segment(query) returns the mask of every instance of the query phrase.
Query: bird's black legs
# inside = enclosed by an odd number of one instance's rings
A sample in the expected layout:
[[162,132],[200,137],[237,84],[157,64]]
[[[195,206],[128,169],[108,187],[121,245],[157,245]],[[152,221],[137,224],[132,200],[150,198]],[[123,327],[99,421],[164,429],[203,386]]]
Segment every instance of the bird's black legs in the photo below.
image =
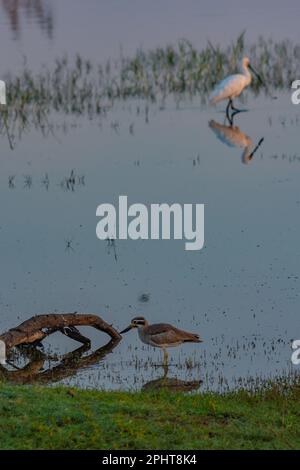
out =
[[241,110],[235,107],[234,108],[233,101],[231,98],[230,103],[230,104],[232,111],[235,111],[235,113],[240,112],[241,112]]
[[[233,102],[232,99],[229,99],[226,109],[226,115],[231,127],[233,124],[233,119],[235,115],[241,112],[242,111],[238,109],[233,106]],[[230,113],[230,107],[232,111],[231,115]]]
[[164,357],[163,364],[167,366],[168,364],[168,353],[166,349],[164,347],[163,349]]
[[164,356],[163,363],[164,375],[164,379],[167,375],[168,371],[168,353],[166,349],[164,348],[163,347]]
[[229,110],[231,106],[232,101],[231,98],[228,102],[226,109],[226,115],[228,120],[232,125],[230,117]]

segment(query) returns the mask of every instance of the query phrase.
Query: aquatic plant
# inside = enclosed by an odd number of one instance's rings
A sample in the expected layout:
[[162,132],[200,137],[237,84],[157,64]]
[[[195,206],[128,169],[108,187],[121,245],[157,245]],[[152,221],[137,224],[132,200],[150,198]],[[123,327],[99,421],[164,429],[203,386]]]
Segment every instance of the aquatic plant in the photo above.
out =
[[[247,54],[269,88],[263,87],[261,83],[254,79],[250,88],[255,95],[261,92],[269,95],[270,89],[277,90],[288,89],[295,78],[300,76],[300,45],[288,40],[278,42],[260,37],[256,43],[247,45],[245,41],[245,34],[241,33],[236,40],[226,47],[209,43],[199,51],[188,40],[182,39],[175,45],[169,45],[146,51],[139,49],[133,57],[121,57],[117,60],[109,60],[103,64],[95,64],[79,55],[71,60],[66,56],[57,59],[52,66],[42,67],[40,72],[36,73],[26,68],[18,75],[7,74],[3,77],[7,85],[7,107],[0,110],[1,124],[0,133],[7,133],[12,148],[15,137],[20,135],[29,124],[47,134],[53,132],[53,124],[49,121],[51,113],[59,113],[64,116],[86,116],[90,119],[97,117],[106,117],[109,110],[117,103],[134,99],[144,101],[144,113],[147,122],[150,103],[157,103],[164,108],[167,99],[173,99],[179,105],[180,101],[198,96],[204,104],[209,92],[221,78],[236,71],[241,56]],[[114,122],[111,126],[117,131]],[[140,104],[136,111],[140,113]]]

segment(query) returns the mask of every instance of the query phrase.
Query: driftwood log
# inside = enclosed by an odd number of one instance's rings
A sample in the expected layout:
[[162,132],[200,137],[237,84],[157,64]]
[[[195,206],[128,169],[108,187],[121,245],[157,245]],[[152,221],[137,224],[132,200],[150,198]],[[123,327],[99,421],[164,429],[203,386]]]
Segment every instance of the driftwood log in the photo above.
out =
[[98,316],[93,314],[83,313],[79,314],[75,313],[68,313],[64,314],[45,314],[35,316],[25,321],[18,326],[9,330],[0,336],[0,340],[5,343],[7,352],[14,347],[22,345],[35,345],[39,343],[46,337],[53,333],[59,331],[65,335],[83,344],[90,345],[90,339],[82,335],[76,326],[90,326],[108,334],[112,340],[120,340],[121,336],[114,328]]

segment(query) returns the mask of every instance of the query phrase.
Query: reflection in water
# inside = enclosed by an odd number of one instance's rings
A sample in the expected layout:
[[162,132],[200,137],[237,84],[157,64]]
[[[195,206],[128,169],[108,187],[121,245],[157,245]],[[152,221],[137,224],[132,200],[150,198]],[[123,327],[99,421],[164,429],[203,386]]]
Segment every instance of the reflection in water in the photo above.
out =
[[142,390],[147,391],[162,389],[167,389],[168,391],[179,392],[177,391],[188,392],[198,390],[203,380],[196,380],[188,381],[179,379],[176,377],[167,377],[168,371],[168,367],[164,367],[164,375],[158,379],[152,380],[143,385]]
[[10,175],[8,178],[8,183],[9,189],[15,189],[16,186],[15,181],[15,175]]
[[[104,346],[89,354],[85,355],[90,349],[90,345],[86,344],[71,352],[64,355],[61,359],[58,365],[52,365],[51,362],[57,362],[56,359],[33,347],[29,347],[17,348],[20,352],[22,359],[30,360],[23,368],[19,368],[17,364],[19,358],[12,353],[8,363],[14,371],[0,364],[0,379],[8,381],[12,383],[24,384],[38,382],[49,383],[53,383],[74,375],[79,371],[98,363],[106,357],[119,344],[120,340],[112,340]],[[44,366],[46,362],[47,367]]]
[[42,0],[1,0],[2,8],[8,17],[10,28],[14,35],[14,38],[19,38],[21,31],[21,19],[22,15],[29,20],[34,19],[44,33],[51,39],[53,32],[53,16],[51,8],[48,1]]
[[213,131],[219,140],[229,146],[232,147],[242,148],[243,150],[241,157],[241,159],[244,164],[248,164],[252,159],[255,153],[263,142],[263,138],[259,140],[258,144],[254,147],[252,139],[240,130],[239,126],[228,126],[217,122],[213,120],[209,121],[209,126]]
[[85,186],[85,176],[83,175],[76,175],[74,168],[73,170],[72,168],[70,175],[64,178],[60,184],[61,188],[65,191],[70,191],[74,192],[76,187],[78,186],[80,187]]
[[65,251],[68,252],[75,252],[75,249],[73,247],[73,241],[75,240],[71,239],[66,239],[65,242]]
[[[26,346],[18,347],[16,351],[11,351],[8,358],[6,366],[0,365],[0,380],[15,384],[24,384],[41,383],[45,384],[56,383],[70,377],[75,376],[78,372],[97,364],[116,348],[121,340],[112,340],[104,346],[89,354],[90,344],[85,344],[75,350],[64,355],[59,360],[57,356],[52,356],[33,346]],[[147,391],[161,389],[165,389],[176,392],[180,391],[187,392],[198,390],[203,380],[192,380],[188,381],[179,379],[176,377],[167,377],[169,367],[165,367],[163,376],[157,379],[149,381],[143,385],[142,390]],[[27,363],[22,366],[21,364]]]
[[118,259],[116,248],[116,240],[114,238],[108,237],[106,241],[107,241],[107,248],[108,254],[112,253],[114,258],[117,263]]
[[[219,167],[211,156],[222,146],[214,140],[212,148],[207,148],[208,128],[204,109],[187,111],[173,109],[153,115],[154,102],[162,96],[179,101],[187,94],[205,99],[211,86],[206,73],[215,69],[215,61],[228,59],[222,52],[204,58],[199,51],[195,60],[187,47],[177,54],[171,49],[152,54],[141,52],[131,60],[127,58],[113,66],[98,65],[78,56],[75,61],[60,60],[36,73],[25,69],[8,77],[8,107],[0,111],[0,132],[12,145],[25,134],[24,145],[17,150],[13,159],[4,144],[2,200],[6,200],[0,234],[8,249],[4,249],[1,304],[1,321],[4,328],[11,317],[26,309],[35,310],[40,305],[55,309],[58,303],[66,309],[70,302],[79,306],[98,305],[113,312],[111,321],[124,322],[125,309],[131,312],[140,308],[145,315],[153,305],[169,322],[184,320],[202,329],[209,340],[197,354],[189,369],[194,375],[186,375],[185,356],[179,356],[173,376],[158,378],[152,372],[152,351],[149,362],[144,362],[147,352],[135,353],[135,344],[115,349],[112,361],[96,362],[99,373],[98,380],[88,368],[75,377],[84,386],[119,388],[143,386],[159,387],[187,389],[198,385],[197,381],[187,382],[178,380],[202,377],[205,383],[200,388],[224,390],[257,385],[256,377],[274,376],[290,366],[290,331],[297,322],[294,312],[297,300],[298,267],[294,253],[297,248],[297,214],[293,209],[286,216],[286,231],[277,225],[275,213],[270,210],[270,225],[262,227],[260,235],[248,229],[263,224],[265,211],[253,211],[266,194],[275,195],[281,187],[286,197],[276,199],[282,212],[287,203],[297,211],[299,207],[296,176],[290,169],[285,169],[290,181],[282,179],[282,165],[273,165],[263,186],[258,166],[249,179],[233,162],[223,161]],[[170,191],[178,190],[180,199],[202,199],[212,206],[211,246],[215,247],[196,260],[181,254],[174,245],[150,244],[147,250],[134,244],[117,245],[118,263],[104,257],[90,237],[91,230],[77,231],[77,222],[90,227],[95,194],[114,194],[120,187],[131,187],[137,196],[143,191],[148,199],[166,200],[166,178],[173,182]],[[76,357],[53,362],[50,372],[47,358],[41,355],[21,369],[1,371],[12,380],[59,380],[77,373],[79,364],[88,357],[86,351]],[[273,123],[267,134],[285,138],[285,129],[293,131],[296,141],[298,124],[290,107],[279,131],[277,109],[262,106],[261,102],[249,115],[249,133],[253,138],[255,125],[266,120],[265,112],[270,113]],[[224,230],[220,230],[220,214],[230,203],[234,214],[242,214],[233,219],[233,244],[229,243],[226,270],[220,269],[224,244]],[[288,47],[287,68],[280,66],[279,54],[270,52],[274,65],[266,78],[280,88],[281,73],[297,77],[288,67],[300,67],[300,62],[291,59]],[[215,133],[235,147],[231,136],[241,134],[246,139],[238,145],[251,161],[251,140],[236,127],[229,128],[215,123]],[[53,140],[36,138],[38,132],[50,137],[57,133],[61,139],[61,146],[52,146]],[[84,180],[71,170],[77,166],[88,178],[84,193],[79,188]],[[250,201],[246,208],[235,195],[239,187],[244,187],[244,196]],[[108,240],[104,246],[116,260],[115,240]],[[282,152],[275,139],[270,139],[270,152]],[[277,248],[288,238],[288,249],[281,255]],[[221,173],[227,163],[230,170],[228,181]],[[60,135],[75,127],[77,132],[67,138]],[[292,143],[285,141],[283,149],[293,153]],[[195,155],[200,139],[202,143],[201,159]],[[99,139],[98,125],[104,122],[103,138]],[[267,196],[265,208],[272,208],[273,198]],[[143,126],[140,121],[148,121],[154,115],[153,125]],[[16,207],[20,208],[19,217],[12,217]],[[199,189],[199,174],[206,183]],[[72,225],[73,206],[78,216]],[[151,292],[151,302],[146,303],[148,296],[142,292]],[[246,244],[244,256],[237,256]],[[226,334],[227,328],[232,330],[232,337]],[[88,125],[80,121],[90,117]],[[191,162],[187,159],[188,155],[196,156]],[[8,195],[8,187],[17,190]],[[36,214],[33,232],[32,214]],[[283,335],[277,338],[278,327]],[[243,315],[238,315],[243,303]],[[270,313],[274,321],[270,328]],[[265,242],[266,250],[258,245]],[[62,229],[53,231],[51,225]],[[251,337],[258,332],[259,339]],[[266,168],[266,160],[260,166]]]
[[[52,187],[58,187],[65,192],[75,192],[78,188],[82,188],[86,185],[85,175],[77,175],[74,169],[72,169],[69,176],[65,176],[58,184],[53,184]],[[34,180],[32,175],[28,174],[23,176],[23,182],[22,189],[30,189],[34,187]],[[16,189],[20,184],[18,185],[20,182],[15,174],[8,176],[8,185],[9,189]],[[40,182],[40,185],[45,188],[46,191],[49,191],[50,185],[50,178],[48,173],[45,173]]]
[[[53,113],[58,113],[62,116],[74,117],[85,116],[91,119],[104,119],[116,103],[123,103],[132,99],[143,100],[143,106],[136,102],[136,114],[143,114],[146,124],[149,120],[149,103],[159,103],[161,110],[165,107],[166,100],[170,98],[179,106],[185,99],[200,95],[202,103],[206,102],[209,93],[223,75],[231,73],[236,66],[237,50],[242,54],[245,48],[243,34],[227,49],[214,48],[214,54],[209,53],[211,45],[198,50],[188,41],[182,39],[177,45],[146,51],[140,50],[132,57],[123,57],[98,64],[78,54],[70,61],[66,56],[56,59],[53,65],[43,67],[37,75],[25,66],[21,73],[0,78],[5,79],[7,87],[7,111],[0,110],[0,133],[8,137],[10,148],[14,147],[16,137],[20,139],[27,128],[33,127],[48,135],[58,129],[63,132],[67,130],[64,124],[57,126],[57,116],[53,117]],[[286,77],[300,76],[300,63],[294,56],[295,45],[287,41],[274,43],[271,49],[269,42],[261,38],[259,43],[247,46],[252,51],[251,58],[267,81],[275,89],[286,89]],[[11,18],[17,18],[12,21],[14,29],[19,30],[18,10],[24,10],[39,17],[42,24],[52,23],[52,15],[41,0],[2,0],[2,6]],[[261,90],[268,94],[259,81],[252,81],[251,90],[257,95]],[[118,135],[120,131],[120,121],[116,119],[111,122],[111,128]],[[134,124],[130,123],[129,132],[132,136],[135,132]],[[265,66],[272,61],[273,67]],[[210,70],[216,70],[213,75]],[[284,67],[282,66],[284,53]]]

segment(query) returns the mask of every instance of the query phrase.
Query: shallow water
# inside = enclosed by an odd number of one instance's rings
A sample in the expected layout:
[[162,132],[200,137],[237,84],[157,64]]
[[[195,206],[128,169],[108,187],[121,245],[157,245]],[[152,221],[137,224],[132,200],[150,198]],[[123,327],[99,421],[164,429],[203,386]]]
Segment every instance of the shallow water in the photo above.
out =
[[[203,380],[200,389],[226,390],[272,377],[300,372],[291,362],[291,340],[299,338],[299,224],[300,204],[299,185],[300,161],[299,142],[300,108],[291,104],[289,92],[279,94],[277,100],[247,93],[246,112],[236,115],[233,130],[224,121],[224,107],[212,108],[201,105],[199,96],[183,101],[178,107],[169,99],[164,109],[153,103],[145,113],[145,102],[136,100],[116,104],[105,119],[52,115],[44,133],[29,126],[11,150],[5,132],[1,136],[0,198],[2,202],[0,229],[1,257],[0,330],[5,330],[38,313],[72,311],[97,313],[118,329],[123,329],[134,315],[143,315],[152,322],[167,322],[200,334],[204,342],[170,350],[169,376],[188,381]],[[120,194],[128,195],[129,203],[205,203],[205,248],[198,252],[186,252],[183,241],[116,241],[113,247],[96,239],[96,207],[103,202],[117,203]],[[129,332],[106,358],[86,367],[71,370],[68,378],[57,377],[65,383],[108,389],[141,389],[147,382],[162,377],[161,352],[142,345],[135,332]],[[44,37],[44,55],[62,35],[61,26],[54,21],[52,40],[38,28],[39,21],[25,22],[30,33]],[[57,335],[46,343],[46,349],[61,354],[79,346],[70,339]],[[106,336],[90,331],[94,350],[106,342]],[[22,31],[19,38],[7,40],[13,56],[23,43]],[[76,33],[69,27],[66,44]],[[59,15],[58,2],[53,2],[56,20]],[[250,159],[251,152],[259,142],[259,147]],[[93,43],[90,56],[96,51]]]

